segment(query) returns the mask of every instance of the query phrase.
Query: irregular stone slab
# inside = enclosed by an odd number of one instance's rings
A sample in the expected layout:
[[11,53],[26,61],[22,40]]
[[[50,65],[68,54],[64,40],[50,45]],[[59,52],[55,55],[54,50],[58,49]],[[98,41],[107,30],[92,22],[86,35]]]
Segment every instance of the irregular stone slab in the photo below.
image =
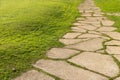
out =
[[98,31],[102,32],[100,31],[104,32],[109,31],[113,31],[117,29],[113,27],[101,27],[98,29],[96,30]]
[[42,73],[35,70],[31,70],[23,74],[19,77],[18,77],[15,79],[13,80],[55,80],[55,79],[47,75]]
[[100,38],[96,38],[94,39],[93,39],[76,44],[67,46],[65,47],[70,48],[72,48],[86,51],[95,51],[103,48],[102,43],[104,40]]
[[120,62],[120,55],[114,55],[114,57],[116,57]]
[[77,22],[72,24],[74,25],[72,26],[79,26],[81,24]]
[[99,53],[105,53],[105,51],[103,50],[99,50],[95,52]]
[[103,55],[98,53],[90,52],[84,52],[82,53],[77,56],[73,57],[74,58],[67,60],[78,65],[80,65],[87,68],[91,70],[94,70],[95,71],[106,75],[112,77],[116,76],[119,72],[119,68],[118,67],[112,58],[113,57],[111,57],[107,55]]
[[71,29],[73,30],[71,31],[83,33],[87,32],[88,31],[84,29],[79,27],[72,27]]
[[119,40],[120,40],[120,33],[118,32],[101,32],[109,36],[114,39]]
[[63,43],[64,44],[68,45],[77,43],[88,40],[89,39],[60,39],[59,41]]
[[85,13],[80,16],[87,17],[88,16],[92,16],[91,13]]
[[94,30],[98,28],[91,25],[86,25],[84,26],[79,26],[79,27],[89,30]]
[[87,18],[79,17],[81,18],[77,18],[76,20],[81,21],[87,20],[85,19]]
[[120,46],[107,46],[107,47],[106,51],[110,54],[120,54]]
[[93,14],[93,17],[102,17],[104,15],[100,14]]
[[98,38],[102,37],[102,36],[94,34],[83,34],[77,37],[80,38]]
[[120,46],[120,41],[115,40],[111,40],[113,41],[106,42],[105,45],[116,45]]
[[102,23],[103,26],[110,26],[114,25],[115,22],[113,21],[107,20],[103,20]]
[[101,33],[94,31],[88,31],[88,33],[93,34],[101,35]]
[[108,79],[100,75],[90,72],[86,70],[84,70],[80,68],[75,67],[63,61],[59,61],[47,60],[39,60],[34,66],[43,70],[49,73],[61,78],[65,80],[106,80]]
[[67,34],[62,37],[65,38],[75,38],[80,35],[82,34],[80,33],[67,33]]
[[47,56],[50,58],[54,58],[55,59],[59,58],[62,59],[69,58],[69,57],[78,53],[80,52],[78,51],[69,49],[61,48],[53,48],[47,52]]
[[119,77],[114,80],[120,80],[120,77]]

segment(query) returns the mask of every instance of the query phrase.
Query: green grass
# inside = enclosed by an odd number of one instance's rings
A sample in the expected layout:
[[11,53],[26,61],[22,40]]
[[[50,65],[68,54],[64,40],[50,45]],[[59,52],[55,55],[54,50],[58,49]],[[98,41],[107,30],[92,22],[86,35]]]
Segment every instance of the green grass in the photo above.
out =
[[[103,12],[112,13],[120,13],[120,0],[95,0],[95,2],[97,5],[97,6],[101,8]],[[118,28],[117,31],[120,32],[120,16],[107,16],[108,18],[114,21],[115,21],[115,22],[114,26]]]
[[[58,41],[59,38],[69,31],[71,25],[75,20],[75,19],[79,14],[77,8],[79,4],[82,0],[21,0],[0,0],[0,80],[9,80],[19,75],[20,73],[32,68],[32,63],[39,59],[45,58],[45,52],[49,49],[53,47],[59,47],[64,45],[60,43]],[[16,71],[11,70],[15,67]]]

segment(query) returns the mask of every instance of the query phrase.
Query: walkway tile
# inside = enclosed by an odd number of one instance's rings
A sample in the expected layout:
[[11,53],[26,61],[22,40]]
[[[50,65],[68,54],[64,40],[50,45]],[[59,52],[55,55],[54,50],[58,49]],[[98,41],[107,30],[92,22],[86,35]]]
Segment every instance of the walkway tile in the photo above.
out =
[[64,35],[63,38],[75,38],[81,34],[82,33],[68,33]]
[[114,25],[115,22],[113,21],[107,20],[103,20],[102,22],[103,26],[110,26]]
[[80,52],[78,51],[69,49],[61,48],[53,48],[47,52],[47,56],[50,58],[51,58],[58,59],[56,58],[64,59],[76,54]]
[[23,74],[19,77],[18,77],[15,79],[13,80],[55,80],[55,79],[47,75],[42,73],[35,70],[31,70]]
[[112,40],[107,42],[106,41],[105,45],[113,45],[120,46],[120,41],[116,40]]
[[102,37],[102,36],[95,34],[90,34],[86,33],[88,34],[83,34],[77,37],[80,38],[98,38]]
[[102,43],[104,40],[100,38],[96,38],[91,40],[90,40],[76,44],[72,45],[66,46],[66,48],[72,48],[85,51],[95,51],[103,48]]
[[39,60],[39,62],[38,60],[34,66],[43,70],[51,74],[56,75],[56,76],[61,78],[65,80],[106,80],[108,79],[100,75],[90,72],[86,70],[84,70],[80,68],[78,68],[67,63],[63,61],[59,61],[47,60]]
[[[109,31],[108,32],[116,30],[116,28],[112,27],[102,27],[96,30],[102,32],[106,32]],[[108,28],[109,28],[110,29],[108,29]]]
[[120,46],[107,46],[107,47],[106,51],[110,54],[120,54]]
[[81,42],[88,40],[89,39],[60,39],[59,41],[64,44],[67,45],[75,44]]
[[118,67],[112,58],[113,57],[111,57],[107,55],[103,55],[98,53],[90,52],[84,52],[80,54],[81,55],[76,56],[69,60],[69,61],[81,66],[85,67],[91,70],[93,70],[100,73],[104,74],[108,76],[112,76],[110,77],[116,76],[119,72],[119,68]]

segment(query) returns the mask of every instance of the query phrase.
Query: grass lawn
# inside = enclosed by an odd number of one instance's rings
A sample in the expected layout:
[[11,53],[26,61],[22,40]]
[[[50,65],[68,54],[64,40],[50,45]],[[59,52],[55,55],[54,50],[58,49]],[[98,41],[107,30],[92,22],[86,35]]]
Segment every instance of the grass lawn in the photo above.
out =
[[[74,22],[76,17],[80,15],[79,14],[77,8],[80,2],[84,0],[21,0],[0,0],[0,80],[9,80],[17,76],[21,73],[27,70],[32,68],[32,63],[39,59],[46,58],[45,54],[46,50],[47,50],[53,47],[59,47],[64,45],[60,43],[59,44],[58,39],[62,36],[67,32],[68,32],[72,23],[73,22]],[[12,69],[16,69],[16,71],[14,70]]]
[[[97,6],[101,8],[103,12],[114,13],[120,13],[120,0],[95,0],[95,2],[97,5]],[[114,26],[118,28],[118,30],[116,30],[120,32],[120,15],[119,17],[117,16],[108,16],[108,18],[115,21],[116,22]]]

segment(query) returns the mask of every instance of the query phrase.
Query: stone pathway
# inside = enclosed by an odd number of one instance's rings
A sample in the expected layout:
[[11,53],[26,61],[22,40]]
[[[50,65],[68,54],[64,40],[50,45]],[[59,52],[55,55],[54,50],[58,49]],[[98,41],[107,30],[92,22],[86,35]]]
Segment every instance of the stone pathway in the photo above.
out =
[[114,31],[117,29],[114,26],[113,28],[114,21],[109,20],[105,17],[102,15],[105,14],[101,12],[100,8],[96,7],[94,4],[93,0],[87,0],[82,4],[81,4],[79,8],[81,14],[82,13],[80,18],[77,18],[77,20],[73,25],[71,28],[71,32],[68,33],[64,35],[62,39],[58,40],[61,42],[65,44],[66,46],[62,48],[53,48],[46,53],[46,54],[48,58],[47,59],[43,59],[38,61],[34,64],[32,65],[36,68],[35,70],[31,70],[23,74],[15,79],[13,80],[120,80],[120,33]]

